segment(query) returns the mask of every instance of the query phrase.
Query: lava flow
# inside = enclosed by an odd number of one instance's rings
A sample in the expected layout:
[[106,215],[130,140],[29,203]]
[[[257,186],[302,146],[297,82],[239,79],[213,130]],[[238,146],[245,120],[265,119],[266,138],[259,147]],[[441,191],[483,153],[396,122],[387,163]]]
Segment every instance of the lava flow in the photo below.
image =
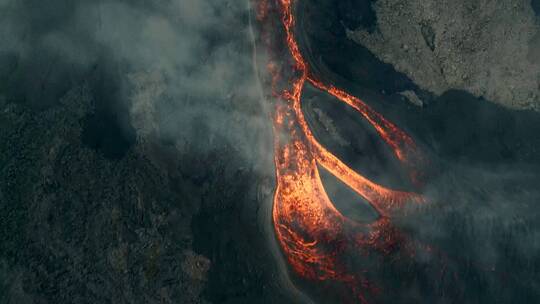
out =
[[[342,258],[348,250],[372,250],[385,253],[391,251],[395,244],[404,242],[402,235],[392,226],[392,216],[407,203],[421,203],[425,200],[419,194],[388,189],[369,180],[353,170],[319,143],[310,130],[301,108],[301,94],[306,82],[348,104],[364,117],[392,150],[395,156],[408,170],[412,179],[417,175],[412,168],[421,157],[412,138],[359,99],[335,87],[318,80],[310,71],[308,64],[302,54],[294,32],[295,20],[293,10],[294,0],[277,0],[277,10],[285,37],[286,47],[291,58],[294,76],[286,77],[287,89],[279,90],[277,83],[283,75],[275,63],[268,64],[273,80],[273,94],[277,100],[274,117],[274,147],[277,184],[275,192],[273,210],[273,222],[276,235],[283,252],[293,271],[302,278],[313,281],[329,281],[344,284],[353,294],[355,301],[366,303],[372,294],[377,293],[378,288],[361,275],[347,270]],[[359,223],[348,218],[337,210],[326,193],[319,174],[318,166],[325,168],[369,203],[380,215],[374,223]],[[260,20],[269,15],[270,4],[263,0],[258,6],[257,16]]]

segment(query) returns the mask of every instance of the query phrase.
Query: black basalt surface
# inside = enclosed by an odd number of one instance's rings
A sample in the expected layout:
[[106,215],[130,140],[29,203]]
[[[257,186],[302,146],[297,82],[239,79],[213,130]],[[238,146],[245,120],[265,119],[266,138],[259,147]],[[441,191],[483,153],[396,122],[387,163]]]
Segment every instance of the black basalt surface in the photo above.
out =
[[[451,90],[438,97],[422,91],[409,79],[378,59],[363,47],[347,39],[345,32],[348,22],[334,1],[311,0],[297,6],[299,19],[297,32],[304,54],[317,78],[357,96],[413,136],[430,160],[424,192],[431,200],[431,204],[414,213],[406,214],[397,221],[399,226],[418,240],[429,244],[444,256],[427,260],[414,259],[405,267],[394,261],[385,261],[374,267],[377,279],[387,286],[382,302],[432,302],[441,300],[465,303],[523,303],[538,302],[540,294],[533,282],[540,278],[540,250],[530,242],[539,228],[538,221],[540,214],[536,207],[540,194],[536,188],[540,177],[540,116],[537,112],[510,110],[462,91]],[[303,109],[317,138],[330,150],[360,173],[386,185],[408,189],[401,172],[384,145],[357,113],[326,94],[311,88],[304,91]],[[356,219],[363,211],[354,207],[360,201],[347,193],[332,197],[345,213]],[[414,106],[397,93],[404,90],[414,90],[425,102],[423,107]],[[319,120],[317,111],[322,111],[334,124],[332,132]],[[326,176],[323,180],[331,190],[336,187],[336,181]],[[362,27],[376,31],[372,24],[355,23],[351,28]],[[363,1],[359,1],[358,8],[365,9]],[[370,158],[371,152],[377,152],[378,157]],[[439,276],[442,267],[445,274]]]
[[540,16],[540,1],[536,0],[531,0],[531,5],[533,9],[537,16]]

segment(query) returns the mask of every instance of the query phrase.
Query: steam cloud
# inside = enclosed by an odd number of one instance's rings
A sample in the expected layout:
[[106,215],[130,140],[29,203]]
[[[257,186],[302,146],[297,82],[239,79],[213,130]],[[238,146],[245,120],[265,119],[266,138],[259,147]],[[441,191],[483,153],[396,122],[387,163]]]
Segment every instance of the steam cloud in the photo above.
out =
[[[0,100],[14,98],[42,107],[49,106],[73,86],[98,77],[105,88],[117,98],[111,99],[103,97],[104,107],[127,113],[122,123],[125,129],[135,128],[139,140],[167,139],[180,150],[193,149],[201,153],[215,146],[216,141],[233,144],[247,161],[257,154],[270,152],[262,142],[269,141],[269,122],[260,103],[260,94],[253,70],[252,51],[249,29],[248,5],[245,1],[225,0],[168,0],[151,2],[140,0],[92,1],[56,0],[52,1],[0,0],[0,78]],[[445,243],[450,234],[461,234],[464,238],[455,238],[448,248],[466,248],[473,259],[504,268],[510,266],[522,267],[521,262],[537,265],[540,246],[537,227],[531,224],[537,218],[534,205],[539,195],[533,185],[538,179],[525,171],[504,168],[499,172],[469,169],[447,174],[434,181],[431,196],[445,204],[430,209],[425,214],[402,224],[420,237]],[[504,261],[508,247],[513,248],[516,261]],[[514,180],[505,188],[500,188],[501,181]],[[535,271],[530,277],[538,277]]]
[[156,1],[81,1],[57,0],[44,2],[27,0],[22,1],[2,0],[0,4],[0,72],[9,91],[4,98],[23,100],[38,107],[46,107],[54,103],[70,88],[90,79],[99,83],[106,96],[95,97],[97,103],[118,114],[124,129],[134,127],[140,139],[160,138],[173,142],[180,150],[189,145],[204,150],[215,145],[215,140],[233,143],[243,156],[251,157],[253,149],[261,140],[255,132],[246,132],[265,129],[267,123],[260,102],[260,96],[252,64],[252,49],[249,27],[248,1],[184,0]]

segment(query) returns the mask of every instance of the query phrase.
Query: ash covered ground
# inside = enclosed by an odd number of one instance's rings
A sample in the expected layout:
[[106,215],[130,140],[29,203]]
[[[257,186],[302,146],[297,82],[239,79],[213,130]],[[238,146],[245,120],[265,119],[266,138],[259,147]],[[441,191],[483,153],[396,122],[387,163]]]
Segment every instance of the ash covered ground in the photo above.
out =
[[[294,303],[303,301],[283,280],[285,271],[274,246],[267,210],[274,190],[271,122],[254,67],[252,30],[248,3],[236,1],[80,1],[56,0],[47,2],[0,0],[0,303]],[[465,0],[444,4],[433,1],[352,1],[308,0],[297,8],[302,48],[319,76],[350,90],[417,138],[434,160],[428,193],[437,203],[400,224],[407,231],[447,252],[449,272],[459,273],[458,279],[435,276],[429,260],[415,260],[406,267],[390,263],[380,269],[379,278],[389,283],[387,303],[534,303],[540,299],[540,260],[538,191],[540,160],[539,70],[537,59],[540,3],[536,1],[481,1],[474,5]],[[304,112],[321,142],[354,168],[386,186],[408,187],[380,144],[353,112],[312,88],[305,88]],[[348,215],[368,212],[346,204],[355,198],[330,176],[323,178],[331,195]],[[336,303],[316,292],[309,284],[305,287],[314,302]]]

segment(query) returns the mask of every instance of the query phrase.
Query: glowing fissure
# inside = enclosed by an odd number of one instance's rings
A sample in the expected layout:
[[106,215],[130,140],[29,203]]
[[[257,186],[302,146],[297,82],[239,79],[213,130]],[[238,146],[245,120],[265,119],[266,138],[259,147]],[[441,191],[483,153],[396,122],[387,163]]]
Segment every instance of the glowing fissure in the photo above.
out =
[[[352,292],[355,298],[363,303],[367,302],[366,295],[378,292],[361,274],[348,272],[340,260],[343,253],[351,248],[361,250],[368,249],[386,253],[402,238],[391,223],[392,215],[407,203],[420,203],[425,200],[418,194],[388,189],[369,180],[350,168],[318,142],[312,133],[304,117],[301,107],[301,93],[306,82],[346,103],[360,113],[370,124],[392,150],[397,159],[405,166],[410,168],[420,157],[412,138],[359,99],[331,85],[324,84],[311,75],[307,64],[302,55],[293,30],[295,23],[293,12],[293,0],[277,0],[286,42],[295,74],[287,79],[288,88],[280,91],[276,83],[280,80],[280,71],[273,62],[268,65],[272,80],[273,94],[277,99],[274,117],[274,145],[277,186],[275,191],[272,215],[275,232],[281,248],[293,271],[299,276],[309,280],[320,281],[330,280],[344,283]],[[358,223],[346,217],[336,209],[326,193],[319,174],[317,165],[322,166],[362,197],[379,213],[379,217],[375,222],[367,224]],[[269,3],[263,0],[259,2],[257,14],[260,21],[268,15]]]

